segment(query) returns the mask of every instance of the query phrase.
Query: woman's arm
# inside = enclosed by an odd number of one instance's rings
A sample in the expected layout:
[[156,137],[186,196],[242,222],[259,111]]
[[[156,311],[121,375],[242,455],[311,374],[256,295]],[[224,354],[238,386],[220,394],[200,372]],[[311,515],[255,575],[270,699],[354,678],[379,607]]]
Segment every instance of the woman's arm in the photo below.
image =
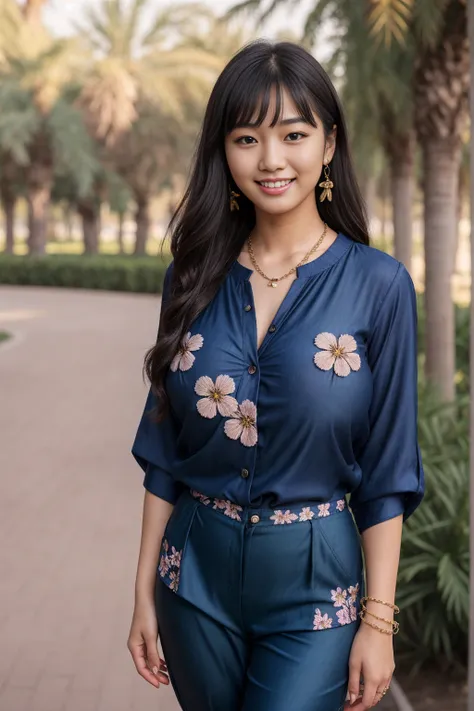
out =
[[[392,634],[386,634],[362,621],[352,647],[349,665],[349,682],[348,687],[351,703],[355,703],[356,711],[364,711],[380,701],[382,690],[389,685],[395,668]],[[366,595],[394,605],[402,535],[403,515],[398,515],[366,529],[361,535],[365,561],[366,579]],[[365,618],[368,622],[392,632],[391,622],[394,618],[394,610],[389,606],[369,600],[365,603],[368,611],[389,621],[387,623],[366,614]],[[361,674],[364,681],[363,697],[358,699]]]
[[158,688],[160,683],[169,684],[166,663],[159,655],[157,646],[158,630],[154,601],[154,592],[156,581],[158,558],[165,527],[173,509],[174,505],[146,490],[143,507],[141,540],[137,568],[135,587],[135,604],[129,637],[127,642],[127,646],[131,654],[138,673],[147,681]]
[[[366,595],[394,604],[398,569],[399,564],[402,533],[402,514],[367,529],[361,534],[365,560],[366,574]],[[366,604],[367,610],[378,616],[393,620],[393,611],[390,607],[368,600]],[[391,629],[391,625],[368,616],[368,620],[387,629]]]
[[135,601],[153,601],[159,552],[166,524],[172,512],[174,505],[146,490],[145,493],[143,506],[141,538],[135,585]]

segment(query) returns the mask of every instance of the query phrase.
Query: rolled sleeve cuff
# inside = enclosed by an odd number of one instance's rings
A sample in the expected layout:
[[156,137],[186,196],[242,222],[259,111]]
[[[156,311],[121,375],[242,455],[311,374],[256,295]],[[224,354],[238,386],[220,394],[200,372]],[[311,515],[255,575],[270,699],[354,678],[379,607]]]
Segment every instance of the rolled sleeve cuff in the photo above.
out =
[[167,501],[172,504],[175,504],[181,491],[181,488],[178,483],[174,481],[170,474],[166,471],[154,465],[148,465],[143,482],[144,487],[154,495]]
[[406,494],[394,494],[383,497],[352,507],[350,502],[348,502],[354,516],[355,521],[360,533],[373,526],[396,517],[397,516],[403,514],[405,519],[409,515],[406,505]]

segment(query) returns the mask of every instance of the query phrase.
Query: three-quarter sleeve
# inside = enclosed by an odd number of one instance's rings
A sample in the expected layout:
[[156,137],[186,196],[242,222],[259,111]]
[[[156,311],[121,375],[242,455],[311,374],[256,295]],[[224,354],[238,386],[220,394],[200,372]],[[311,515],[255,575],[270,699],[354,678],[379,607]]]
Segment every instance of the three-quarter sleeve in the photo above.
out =
[[[145,473],[143,484],[146,489],[155,495],[169,502],[174,504],[182,489],[182,485],[174,480],[172,476],[173,463],[177,456],[177,441],[179,429],[176,421],[170,408],[164,420],[158,423],[152,421],[147,413],[156,405],[156,400],[150,386],[143,411],[132,447],[131,452],[137,462]],[[170,295],[170,285],[172,264],[170,264],[165,274],[162,298],[162,309]]]
[[369,435],[355,455],[361,470],[361,482],[351,495],[350,504],[359,532],[403,513],[403,522],[412,514],[421,502],[424,494],[424,476],[417,433],[418,394],[417,389],[417,317],[416,294],[411,276],[403,264],[399,263],[396,273],[381,306],[375,317],[367,343],[367,358],[373,380],[373,390],[369,414]]

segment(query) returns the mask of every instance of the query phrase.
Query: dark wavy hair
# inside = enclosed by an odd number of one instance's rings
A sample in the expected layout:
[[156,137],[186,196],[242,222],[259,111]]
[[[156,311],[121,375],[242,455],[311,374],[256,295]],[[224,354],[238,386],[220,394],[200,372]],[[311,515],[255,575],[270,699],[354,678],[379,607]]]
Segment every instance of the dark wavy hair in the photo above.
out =
[[267,114],[272,90],[276,90],[276,109],[271,125],[276,125],[282,111],[282,89],[288,91],[302,116],[315,127],[313,111],[320,117],[326,138],[335,123],[337,127],[336,148],[330,165],[331,177],[335,185],[332,202],[318,200],[319,187],[315,185],[315,197],[320,217],[336,232],[342,232],[355,241],[369,245],[366,209],[357,182],[348,144],[347,129],[340,100],[330,79],[316,59],[301,46],[290,42],[276,42],[260,39],[246,45],[228,62],[215,83],[208,102],[193,158],[186,190],[168,226],[165,237],[171,235],[170,247],[173,261],[167,292],[164,296],[156,344],[146,353],[144,368],[156,400],[153,416],[159,422],[167,412],[169,403],[164,383],[169,366],[191,324],[213,298],[255,224],[254,204],[243,195],[239,199],[239,211],[229,210],[230,188],[240,192],[232,180],[225,154],[225,138],[239,122],[248,123],[257,113],[257,123],[261,126]]

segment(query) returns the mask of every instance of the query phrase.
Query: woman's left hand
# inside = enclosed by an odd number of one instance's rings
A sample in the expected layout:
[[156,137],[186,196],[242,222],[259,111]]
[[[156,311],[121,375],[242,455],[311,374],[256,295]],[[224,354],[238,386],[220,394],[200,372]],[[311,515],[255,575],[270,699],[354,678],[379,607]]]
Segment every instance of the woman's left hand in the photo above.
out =
[[[356,701],[352,706],[350,701],[346,702],[345,709],[353,709],[357,711],[364,711],[376,705],[382,697],[383,690],[389,686],[395,668],[392,635],[386,635],[368,625],[361,622],[359,629],[356,634],[352,645],[349,662],[349,679],[348,690],[351,701]],[[362,675],[364,686],[362,697],[360,699],[360,679]]]

